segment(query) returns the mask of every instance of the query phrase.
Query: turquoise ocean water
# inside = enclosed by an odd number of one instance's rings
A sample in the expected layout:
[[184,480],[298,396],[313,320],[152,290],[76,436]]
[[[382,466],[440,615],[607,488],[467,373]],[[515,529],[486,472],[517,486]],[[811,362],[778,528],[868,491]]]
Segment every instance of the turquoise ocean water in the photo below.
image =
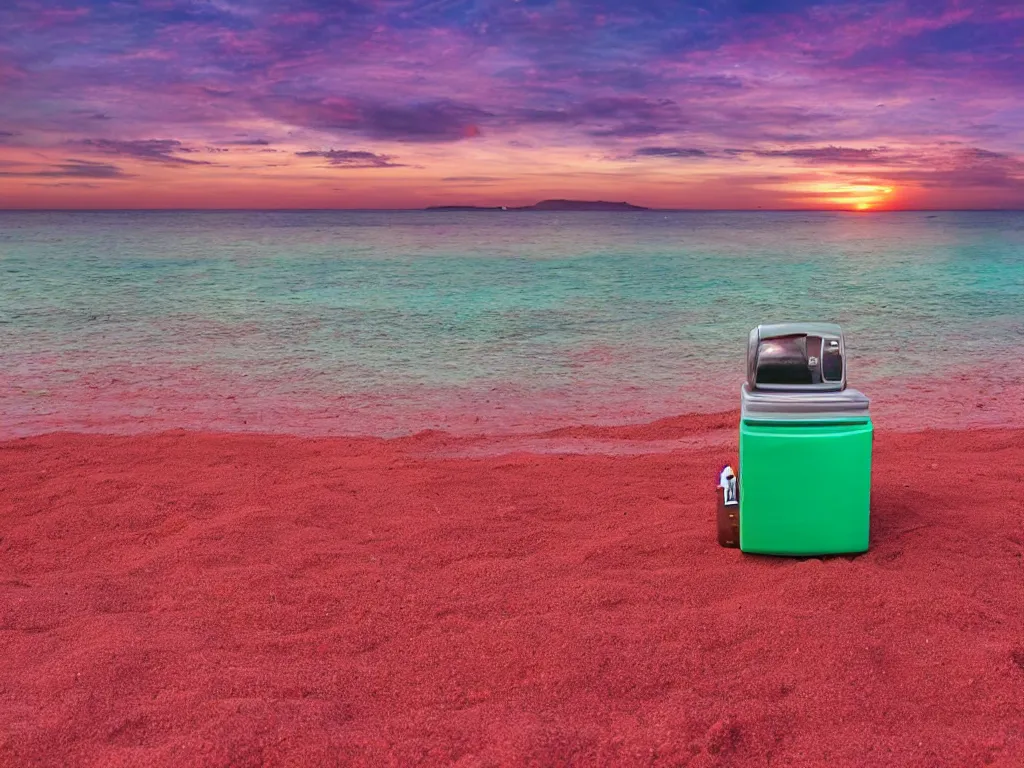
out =
[[58,429],[133,432],[179,427],[326,434],[401,434],[433,427],[463,433],[529,432],[576,423],[634,423],[689,412],[737,408],[747,332],[759,322],[798,319],[838,321],[848,334],[850,382],[871,396],[878,423],[899,428],[1024,423],[1024,213],[683,213],[650,211],[629,213],[472,212],[2,212],[0,222],[0,435],[25,435]]

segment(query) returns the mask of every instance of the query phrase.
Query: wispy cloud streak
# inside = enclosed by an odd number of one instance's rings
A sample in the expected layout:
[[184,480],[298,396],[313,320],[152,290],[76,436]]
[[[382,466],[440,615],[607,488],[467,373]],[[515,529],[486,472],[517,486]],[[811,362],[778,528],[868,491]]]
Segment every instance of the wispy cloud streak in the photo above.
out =
[[382,155],[367,151],[355,150],[336,150],[332,149],[323,151],[309,150],[295,153],[299,157],[313,157],[325,159],[330,166],[341,168],[389,168],[404,167],[403,165],[391,162],[392,158],[387,155]]

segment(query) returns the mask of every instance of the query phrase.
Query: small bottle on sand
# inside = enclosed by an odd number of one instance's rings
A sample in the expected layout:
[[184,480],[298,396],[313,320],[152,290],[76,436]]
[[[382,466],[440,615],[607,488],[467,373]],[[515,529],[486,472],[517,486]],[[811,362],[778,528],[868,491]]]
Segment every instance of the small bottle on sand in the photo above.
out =
[[738,503],[736,488],[736,478],[731,466],[727,465],[720,474],[719,487],[723,488],[724,503],[727,505],[733,505]]

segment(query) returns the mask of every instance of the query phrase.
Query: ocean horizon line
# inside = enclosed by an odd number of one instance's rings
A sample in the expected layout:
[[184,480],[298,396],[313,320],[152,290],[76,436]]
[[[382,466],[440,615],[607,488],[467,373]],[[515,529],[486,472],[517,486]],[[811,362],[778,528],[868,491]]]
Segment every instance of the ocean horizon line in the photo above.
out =
[[437,213],[525,213],[529,214],[596,213],[620,213],[635,214],[668,213],[843,213],[860,216],[875,214],[906,213],[994,213],[1024,213],[1024,208],[900,208],[865,210],[856,210],[845,208],[654,208],[647,207],[630,210],[526,210],[511,207],[503,211],[500,206],[461,207],[456,205],[445,211],[445,206],[433,206],[410,208],[240,208],[30,208],[0,208],[0,213],[186,213],[269,212],[282,213],[327,212],[407,213],[412,212]]

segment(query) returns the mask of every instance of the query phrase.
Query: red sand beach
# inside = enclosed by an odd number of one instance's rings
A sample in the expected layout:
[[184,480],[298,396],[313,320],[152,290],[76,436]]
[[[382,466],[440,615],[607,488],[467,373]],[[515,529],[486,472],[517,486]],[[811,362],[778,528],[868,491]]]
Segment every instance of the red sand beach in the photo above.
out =
[[[170,432],[145,436],[49,435],[0,444],[0,766],[509,765],[1024,766],[1024,432],[1009,430],[878,434],[871,551],[861,557],[793,560],[746,556],[715,544],[713,489],[722,462],[734,458],[733,415],[672,419],[642,428],[560,430],[533,441],[622,444],[620,455],[546,453],[431,433],[400,440],[303,438]],[[641,441],[674,441],[684,447],[643,454]],[[685,442],[696,434],[710,438],[705,448]]]

